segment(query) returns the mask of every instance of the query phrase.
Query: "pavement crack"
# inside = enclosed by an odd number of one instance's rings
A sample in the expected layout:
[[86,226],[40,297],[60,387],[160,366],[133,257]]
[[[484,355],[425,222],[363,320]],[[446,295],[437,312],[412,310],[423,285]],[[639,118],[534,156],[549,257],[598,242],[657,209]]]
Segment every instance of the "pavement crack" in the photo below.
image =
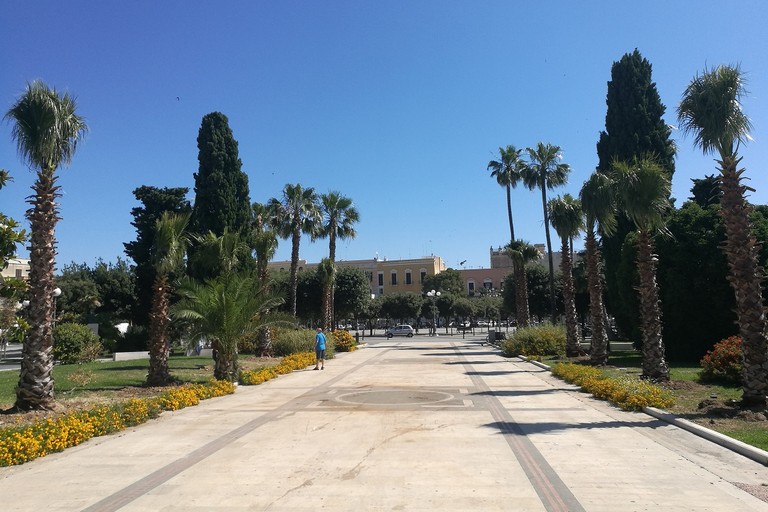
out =
[[287,496],[292,493],[298,490],[303,488],[313,486],[313,479],[307,479],[303,483],[299,485],[289,489],[282,495],[268,504],[264,510],[268,510],[275,504],[281,501]]

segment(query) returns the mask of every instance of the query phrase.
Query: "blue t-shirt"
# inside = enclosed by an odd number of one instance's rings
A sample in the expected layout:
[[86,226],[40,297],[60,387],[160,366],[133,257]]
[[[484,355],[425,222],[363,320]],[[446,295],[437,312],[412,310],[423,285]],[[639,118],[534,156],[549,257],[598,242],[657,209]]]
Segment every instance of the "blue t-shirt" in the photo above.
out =
[[325,350],[326,348],[326,338],[324,333],[320,332],[319,331],[316,335],[316,349],[321,350]]

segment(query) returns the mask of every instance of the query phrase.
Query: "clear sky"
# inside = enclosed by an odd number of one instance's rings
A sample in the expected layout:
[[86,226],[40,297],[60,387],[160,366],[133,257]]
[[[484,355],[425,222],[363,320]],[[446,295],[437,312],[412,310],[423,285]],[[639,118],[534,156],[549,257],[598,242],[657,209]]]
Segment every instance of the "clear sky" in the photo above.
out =
[[[279,195],[285,183],[300,183],[323,193],[334,189],[352,198],[361,213],[357,239],[339,243],[338,259],[442,257],[453,268],[489,267],[489,247],[506,244],[508,232],[504,191],[485,169],[501,145],[532,146],[541,141],[562,146],[563,161],[573,166],[568,185],[549,194],[576,193],[597,164],[595,145],[605,120],[607,83],[612,63],[636,48],[650,61],[669,124],[676,125],[675,109],[688,82],[708,65],[739,64],[747,74],[750,94],[743,106],[754,123],[753,142],[741,149],[755,203],[768,204],[768,51],[768,3],[761,1],[552,1],[167,1],[0,1],[0,106],[4,114],[34,78],[75,95],[90,129],[69,167],[60,170],[62,220],[57,227],[58,265],[124,257],[123,243],[135,239],[130,210],[138,204],[131,191],[142,185],[193,188],[198,165],[196,139],[202,117],[213,110],[227,114],[250,182],[250,200],[262,202]],[[0,167],[10,170],[16,181],[0,192],[0,210],[22,222],[34,175],[18,158],[9,122],[0,123]],[[690,194],[690,179],[714,173],[713,156],[704,156],[678,131],[672,131],[679,149],[672,191],[680,205]],[[512,195],[516,235],[536,244],[545,241],[540,194],[518,187]],[[327,255],[327,240],[311,241],[302,239],[301,257],[314,262]],[[290,258],[290,242],[281,240],[276,259]]]

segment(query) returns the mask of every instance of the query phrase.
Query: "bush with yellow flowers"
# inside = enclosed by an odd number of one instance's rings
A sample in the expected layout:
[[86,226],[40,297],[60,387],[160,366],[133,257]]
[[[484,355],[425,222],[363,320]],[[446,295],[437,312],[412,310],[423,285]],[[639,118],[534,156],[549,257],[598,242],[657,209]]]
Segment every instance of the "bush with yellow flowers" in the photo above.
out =
[[345,330],[338,329],[331,332],[331,336],[333,337],[335,345],[335,349],[340,352],[351,352],[357,349],[357,344],[355,338],[349,331]]
[[196,405],[200,400],[233,393],[235,388],[231,382],[214,380],[206,384],[189,384],[171,388],[158,397],[146,398],[136,398],[112,405],[100,405],[91,409],[73,412],[58,417],[48,418],[23,427],[9,427],[0,429],[0,466],[17,465],[79,444],[91,438],[119,431],[127,427],[134,426],[156,417],[164,410],[175,410],[191,405]]
[[274,366],[248,371],[241,372],[239,380],[240,384],[247,385],[257,385],[274,378],[280,375],[289,373],[295,370],[305,368],[310,365],[315,363],[314,354],[310,352],[299,352],[283,357],[280,363]]
[[617,379],[608,377],[605,373],[594,367],[569,363],[556,364],[551,370],[554,375],[566,381],[580,386],[583,391],[590,393],[596,398],[608,401],[625,410],[640,410],[645,407],[669,408],[673,403],[673,398],[670,392],[648,381],[628,377]]

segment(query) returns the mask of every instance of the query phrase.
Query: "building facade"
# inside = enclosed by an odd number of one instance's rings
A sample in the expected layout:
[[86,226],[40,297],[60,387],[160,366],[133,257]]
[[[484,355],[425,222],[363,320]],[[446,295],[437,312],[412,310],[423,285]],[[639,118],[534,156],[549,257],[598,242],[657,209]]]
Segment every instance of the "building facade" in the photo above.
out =
[[[385,258],[377,258],[362,260],[340,260],[336,262],[337,267],[347,267],[356,268],[364,271],[369,281],[372,296],[378,297],[382,295],[398,293],[421,293],[425,276],[438,274],[446,269],[445,263],[438,255],[421,258],[400,260],[389,260]],[[290,261],[280,261],[278,262],[270,262],[268,268],[274,271],[290,271]],[[304,260],[299,260],[299,271],[317,268],[317,263],[308,263]]]
[[27,281],[29,277],[30,267],[30,259],[25,259],[13,258],[8,261],[8,266],[4,269],[0,269],[0,275],[4,278],[18,278]]

